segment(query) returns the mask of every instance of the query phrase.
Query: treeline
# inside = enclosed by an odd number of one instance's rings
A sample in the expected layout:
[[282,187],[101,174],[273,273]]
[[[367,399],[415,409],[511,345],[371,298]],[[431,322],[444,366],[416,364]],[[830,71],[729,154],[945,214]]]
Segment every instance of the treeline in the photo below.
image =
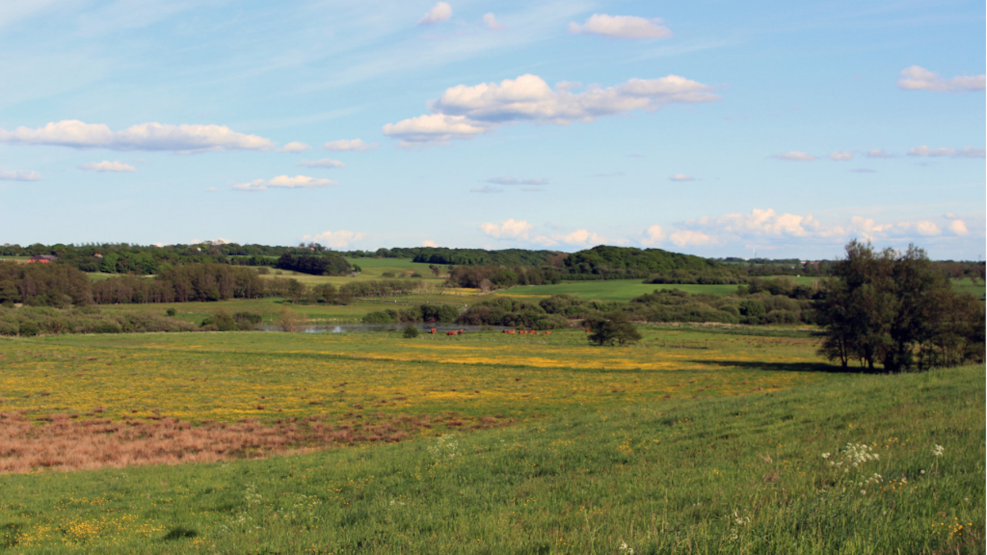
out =
[[16,309],[0,306],[0,336],[27,336],[84,333],[100,334],[109,333],[159,332],[193,331],[197,328],[193,324],[160,316],[138,313],[116,314],[102,314],[97,307],[90,305],[65,309],[45,307],[25,307]]
[[492,250],[437,247],[414,247],[410,248],[381,248],[374,251],[357,250],[341,252],[342,255],[351,258],[393,258],[410,259],[414,262],[432,264],[452,265],[539,266],[550,263],[555,259],[561,260],[561,256],[566,256],[558,251],[515,249]]
[[508,288],[518,285],[531,285],[554,284],[561,282],[562,277],[558,270],[550,267],[534,267],[516,266],[512,268],[496,266],[456,266],[451,269],[447,284],[457,287],[481,289],[485,291]]
[[277,268],[313,275],[330,275],[334,276],[345,275],[352,271],[352,267],[343,256],[332,252],[316,253],[300,253],[284,252],[277,261]]
[[331,260],[333,265],[338,265],[342,257],[317,244],[312,243],[295,247],[255,245],[241,245],[233,243],[215,243],[208,242],[192,245],[147,246],[113,243],[70,245],[61,244],[49,245],[35,244],[25,247],[18,245],[0,245],[0,257],[29,257],[39,255],[55,256],[59,264],[67,265],[88,273],[109,273],[145,275],[155,274],[163,269],[182,264],[205,263],[216,263],[232,265],[277,267],[280,257],[286,253],[307,255]]
[[640,249],[628,247],[598,246],[593,248],[571,254],[563,260],[562,272],[568,274],[565,278],[613,279],[647,278],[656,274],[663,274],[678,270],[686,270],[698,274],[731,273],[736,272],[733,268],[702,257],[669,252],[661,249]]
[[448,323],[456,321],[459,311],[455,306],[443,304],[438,305],[426,304],[417,306],[402,310],[387,309],[383,311],[376,311],[363,316],[363,323],[377,324],[402,323]]
[[152,278],[133,275],[114,276],[92,283],[84,273],[65,264],[21,264],[4,262],[0,264],[0,305],[23,304],[33,306],[66,307],[73,305],[192,302],[202,302],[269,297],[281,297],[295,303],[349,304],[356,298],[380,297],[411,294],[429,286],[420,281],[403,279],[351,282],[338,288],[330,284],[308,286],[293,278],[262,278],[256,269],[213,263],[179,265],[162,271]]

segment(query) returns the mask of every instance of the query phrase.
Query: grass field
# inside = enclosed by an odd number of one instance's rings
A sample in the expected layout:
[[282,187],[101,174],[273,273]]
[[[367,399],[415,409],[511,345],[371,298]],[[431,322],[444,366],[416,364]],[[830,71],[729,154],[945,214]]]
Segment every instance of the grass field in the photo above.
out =
[[683,290],[694,294],[726,295],[737,291],[737,285],[653,284],[645,284],[640,280],[596,280],[592,281],[575,281],[549,285],[529,286],[521,286],[498,292],[497,295],[547,297],[553,295],[567,295],[590,300],[613,301],[629,301],[634,298],[658,290],[673,289]]
[[[141,460],[193,460],[217,462],[105,468],[85,471],[0,474],[0,550],[13,553],[603,553],[984,553],[985,367],[977,366],[898,376],[869,376],[838,372],[815,355],[815,340],[805,337],[757,337],[707,330],[647,328],[642,345],[620,348],[588,347],[582,331],[523,337],[489,333],[403,339],[397,334],[324,334],[237,333],[70,336],[0,340],[0,434],[0,463],[21,457],[28,439],[67,446],[83,437],[112,467],[118,455],[97,449],[119,435],[116,447]],[[196,460],[201,444],[184,444],[185,458],[176,455],[176,442],[236,440],[239,451]]]

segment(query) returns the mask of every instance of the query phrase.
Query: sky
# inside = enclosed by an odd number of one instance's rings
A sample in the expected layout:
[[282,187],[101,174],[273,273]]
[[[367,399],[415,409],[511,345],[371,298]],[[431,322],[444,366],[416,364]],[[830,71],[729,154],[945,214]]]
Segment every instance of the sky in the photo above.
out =
[[0,243],[69,243],[185,244],[211,240],[278,245],[317,242],[336,250],[424,246],[545,249],[571,252],[602,244],[654,248],[712,257],[836,259],[850,239],[870,241],[878,248],[918,245],[934,259],[984,260],[987,175],[985,168],[985,4],[981,1],[680,2],[577,0],[552,2],[379,0],[266,2],[246,0],[4,0],[0,5]]

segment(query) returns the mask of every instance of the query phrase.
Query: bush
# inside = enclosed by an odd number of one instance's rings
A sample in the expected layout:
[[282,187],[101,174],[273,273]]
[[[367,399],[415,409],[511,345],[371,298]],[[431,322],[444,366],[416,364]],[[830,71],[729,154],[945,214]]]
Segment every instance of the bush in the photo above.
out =
[[419,331],[417,327],[412,324],[405,325],[405,327],[402,334],[404,338],[409,339],[415,338],[419,336]]
[[39,335],[38,334],[40,330],[38,324],[32,321],[20,322],[19,326],[18,335],[28,337]]
[[177,310],[173,307],[171,307],[166,310],[166,314],[168,317],[172,317],[176,316],[177,312]]

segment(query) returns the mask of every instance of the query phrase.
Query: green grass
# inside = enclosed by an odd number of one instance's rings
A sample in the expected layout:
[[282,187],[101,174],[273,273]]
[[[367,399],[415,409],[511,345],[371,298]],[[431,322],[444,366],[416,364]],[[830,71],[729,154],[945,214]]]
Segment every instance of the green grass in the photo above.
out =
[[975,283],[968,279],[959,280],[954,279],[950,280],[955,288],[962,292],[970,294],[981,300],[985,300],[987,297],[987,287],[983,281],[979,281]]
[[[426,436],[399,444],[356,447],[256,461],[0,476],[0,547],[15,553],[598,553],[602,554],[651,553],[984,553],[985,411],[983,365],[927,373],[892,376],[837,375],[788,390],[724,398],[613,398],[604,405],[582,406],[578,403],[507,428]],[[866,444],[880,457],[844,471],[834,466],[847,444]],[[91,347],[73,337],[69,346],[127,352],[128,360],[142,354],[119,343],[129,338],[100,338]],[[35,340],[9,343],[8,358],[29,351],[66,348],[62,342]],[[305,340],[293,338],[280,348],[286,361],[308,360],[294,353]],[[198,356],[215,356],[223,341],[213,341]],[[253,350],[270,353],[276,342],[267,340]],[[517,369],[492,366],[486,372],[513,374]],[[225,349],[238,350],[246,345],[237,338]],[[944,447],[941,457],[932,455],[935,444]]]
[[497,295],[516,296],[534,296],[545,297],[553,295],[567,295],[589,300],[612,301],[629,301],[634,298],[657,290],[672,289],[682,290],[694,294],[726,295],[736,291],[738,285],[655,284],[643,284],[641,280],[595,280],[593,281],[579,281],[563,282],[558,284],[531,286],[520,286],[498,292]]

